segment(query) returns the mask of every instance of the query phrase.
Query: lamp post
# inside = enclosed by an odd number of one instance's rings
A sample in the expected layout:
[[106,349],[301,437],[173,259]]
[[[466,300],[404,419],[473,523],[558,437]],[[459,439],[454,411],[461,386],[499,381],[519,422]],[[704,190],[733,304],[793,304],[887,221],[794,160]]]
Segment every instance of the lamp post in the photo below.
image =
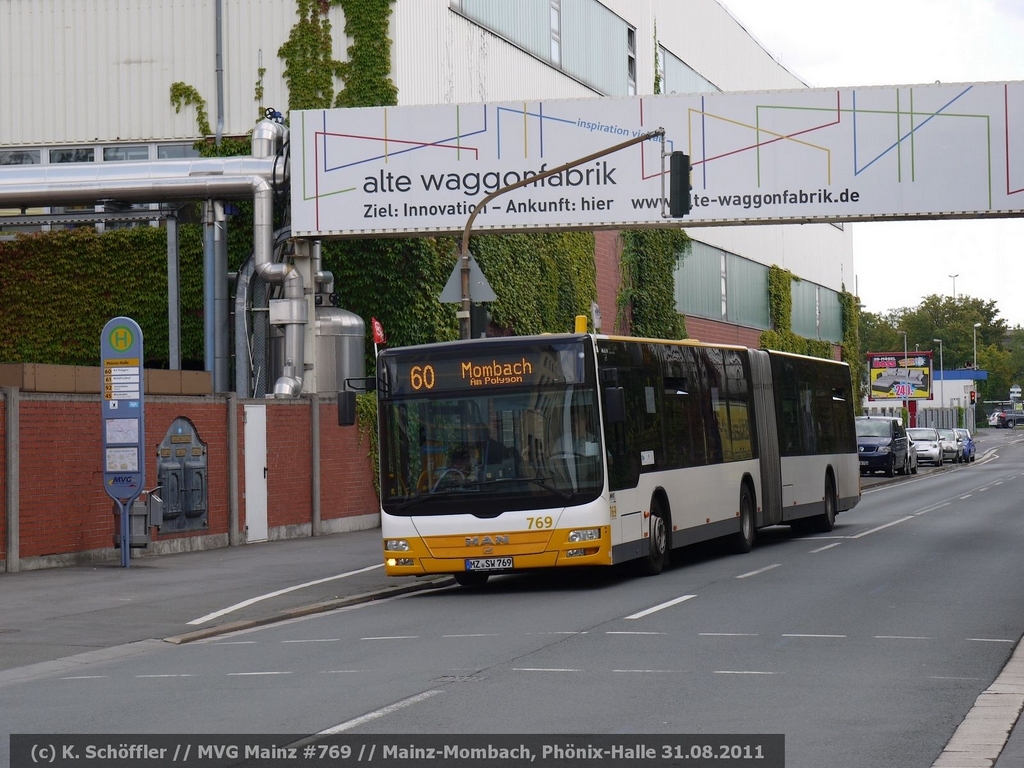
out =
[[948,276],[953,280],[953,295],[954,303],[956,299],[955,280],[959,275],[959,273],[951,275]]
[[981,327],[982,323],[981,322],[977,322],[973,324],[973,366],[976,371],[977,369],[977,329]]
[[909,388],[910,384],[908,358],[907,331],[903,330],[897,330],[897,333],[901,333],[904,337],[904,353],[903,366],[905,379],[902,386],[903,396],[903,407],[907,414],[907,426],[909,426],[909,409],[907,389]]
[[938,342],[940,347],[940,373],[939,377],[940,385],[940,397],[939,399],[940,407],[944,407],[944,375],[942,339],[933,339],[934,342]]

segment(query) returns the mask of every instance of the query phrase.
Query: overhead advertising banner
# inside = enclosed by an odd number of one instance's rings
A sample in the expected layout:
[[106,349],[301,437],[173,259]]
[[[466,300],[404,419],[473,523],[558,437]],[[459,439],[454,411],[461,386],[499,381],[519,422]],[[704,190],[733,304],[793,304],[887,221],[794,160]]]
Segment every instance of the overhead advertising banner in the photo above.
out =
[[933,381],[932,354],[929,350],[925,352],[912,352],[906,355],[902,353],[867,353],[869,377],[869,401],[901,400],[931,400],[933,396],[931,385]]
[[[326,237],[460,233],[479,202],[492,191],[663,127],[665,138],[648,140],[494,198],[477,216],[472,230],[628,227],[1020,215],[1024,210],[1024,82],[1005,82],[827,89],[296,111],[291,114],[293,234]],[[663,163],[664,152],[683,151],[691,157],[692,211],[683,219],[667,219],[667,157]]]

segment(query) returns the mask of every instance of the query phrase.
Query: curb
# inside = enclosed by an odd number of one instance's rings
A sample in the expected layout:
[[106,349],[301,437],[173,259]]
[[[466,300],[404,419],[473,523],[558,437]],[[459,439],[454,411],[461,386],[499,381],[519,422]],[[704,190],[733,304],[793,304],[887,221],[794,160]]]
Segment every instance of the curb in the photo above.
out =
[[163,642],[175,644],[185,644],[229,633],[271,624],[287,620],[359,604],[367,603],[400,595],[452,586],[456,583],[451,576],[444,576],[429,581],[384,588],[370,592],[340,598],[282,611],[272,615],[249,620],[236,621],[165,638]]

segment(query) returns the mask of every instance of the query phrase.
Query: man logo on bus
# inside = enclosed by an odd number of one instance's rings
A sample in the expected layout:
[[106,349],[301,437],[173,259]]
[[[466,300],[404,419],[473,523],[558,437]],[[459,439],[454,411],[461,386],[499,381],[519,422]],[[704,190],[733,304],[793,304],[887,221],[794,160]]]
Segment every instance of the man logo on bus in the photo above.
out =
[[501,544],[509,544],[510,540],[508,535],[497,535],[492,537],[486,535],[481,537],[477,536],[469,537],[465,537],[465,545],[468,546],[491,546]]

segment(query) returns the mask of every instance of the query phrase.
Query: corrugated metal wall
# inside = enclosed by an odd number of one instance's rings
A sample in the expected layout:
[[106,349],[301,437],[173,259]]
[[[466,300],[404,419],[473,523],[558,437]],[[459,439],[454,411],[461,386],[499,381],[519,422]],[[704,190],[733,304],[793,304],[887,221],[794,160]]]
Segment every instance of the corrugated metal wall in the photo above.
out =
[[[170,85],[178,80],[197,89],[206,102],[212,129],[217,123],[215,0],[0,0],[0,145],[15,145],[132,142],[198,138],[194,107],[176,114],[170,100]],[[254,94],[262,52],[265,91],[264,104],[283,110],[288,106],[283,75],[284,64],[276,55],[297,20],[295,4],[287,0],[222,0],[224,37],[223,68],[226,134],[243,134],[252,129],[260,111]],[[339,9],[331,9],[336,58],[345,59],[344,19]]]
[[[155,142],[198,138],[194,107],[175,114],[168,92],[177,80],[196,88],[206,101],[212,128],[217,123],[215,0],[0,0],[0,147]],[[448,0],[402,0],[392,4],[392,78],[399,90],[399,104],[420,104],[570,98],[598,95],[591,87],[452,10]],[[639,95],[653,93],[655,65],[655,21],[659,43],[696,72],[727,91],[800,87],[801,82],[776,62],[716,0],[563,0],[562,59],[570,62],[590,38],[564,26],[574,17],[604,16],[636,28],[636,84]],[[251,129],[262,106],[288,107],[282,60],[276,55],[297,20],[295,0],[223,0],[225,134],[243,134]],[[851,233],[826,224],[705,228],[694,234],[709,244],[767,265],[777,264],[810,281],[838,290],[853,277]],[[336,59],[345,60],[347,43],[340,7],[330,6]],[[541,29],[551,22],[543,0],[520,0],[516,7],[538,15],[531,28]],[[593,61],[612,61],[625,54],[625,39],[613,50],[591,44],[586,52]],[[263,106],[254,100],[259,67],[265,67]],[[481,0],[465,0],[470,8]]]

